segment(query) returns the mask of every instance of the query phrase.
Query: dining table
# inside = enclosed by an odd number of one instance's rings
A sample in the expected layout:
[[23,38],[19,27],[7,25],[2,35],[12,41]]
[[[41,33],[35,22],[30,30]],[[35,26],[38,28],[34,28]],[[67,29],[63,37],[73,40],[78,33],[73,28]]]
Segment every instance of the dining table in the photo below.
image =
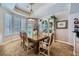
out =
[[28,38],[31,42],[35,43],[35,53],[38,54],[39,52],[39,42],[44,40],[46,38],[50,36],[46,35],[45,35],[41,33],[37,35],[35,35],[32,37],[28,37]]

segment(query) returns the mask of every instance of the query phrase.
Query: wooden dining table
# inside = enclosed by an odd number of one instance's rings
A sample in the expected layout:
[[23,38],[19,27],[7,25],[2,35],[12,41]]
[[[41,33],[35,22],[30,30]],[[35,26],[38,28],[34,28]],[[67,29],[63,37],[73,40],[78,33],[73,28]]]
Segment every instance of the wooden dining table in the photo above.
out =
[[27,38],[34,43],[35,43],[35,53],[38,54],[39,50],[39,42],[43,40],[48,37],[49,37],[49,36],[41,34],[37,34],[39,35],[34,35],[32,38],[30,37]]

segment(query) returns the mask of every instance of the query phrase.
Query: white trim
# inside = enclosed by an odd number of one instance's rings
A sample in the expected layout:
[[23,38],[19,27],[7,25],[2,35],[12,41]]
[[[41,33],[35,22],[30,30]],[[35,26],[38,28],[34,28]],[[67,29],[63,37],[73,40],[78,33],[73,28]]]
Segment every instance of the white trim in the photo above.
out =
[[55,40],[55,41],[67,44],[68,45],[74,46],[71,44],[71,43],[59,40]]

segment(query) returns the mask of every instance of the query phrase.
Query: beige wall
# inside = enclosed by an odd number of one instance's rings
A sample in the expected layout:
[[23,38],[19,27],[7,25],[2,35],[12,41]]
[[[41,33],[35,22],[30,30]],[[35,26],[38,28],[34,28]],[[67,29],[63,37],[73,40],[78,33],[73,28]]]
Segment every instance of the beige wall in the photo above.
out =
[[3,22],[3,11],[0,7],[0,33],[2,33],[3,29],[3,24],[2,26]]
[[3,40],[3,11],[0,7],[0,44]]
[[[66,29],[56,29],[56,40],[66,42],[70,43],[69,42],[69,37],[68,32],[68,28]],[[66,11],[58,13],[56,15],[58,19],[58,21],[67,20],[68,20],[69,13]]]
[[62,29],[58,30],[57,28],[56,33],[56,40],[65,41],[63,42],[68,42],[68,30],[66,29]]

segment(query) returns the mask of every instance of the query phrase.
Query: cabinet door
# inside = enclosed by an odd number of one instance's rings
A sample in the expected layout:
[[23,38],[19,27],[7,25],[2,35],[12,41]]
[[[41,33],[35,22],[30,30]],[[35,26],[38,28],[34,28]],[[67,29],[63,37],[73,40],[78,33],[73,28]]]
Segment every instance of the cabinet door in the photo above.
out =
[[54,21],[55,20],[51,19],[49,21],[49,33],[54,33]]

